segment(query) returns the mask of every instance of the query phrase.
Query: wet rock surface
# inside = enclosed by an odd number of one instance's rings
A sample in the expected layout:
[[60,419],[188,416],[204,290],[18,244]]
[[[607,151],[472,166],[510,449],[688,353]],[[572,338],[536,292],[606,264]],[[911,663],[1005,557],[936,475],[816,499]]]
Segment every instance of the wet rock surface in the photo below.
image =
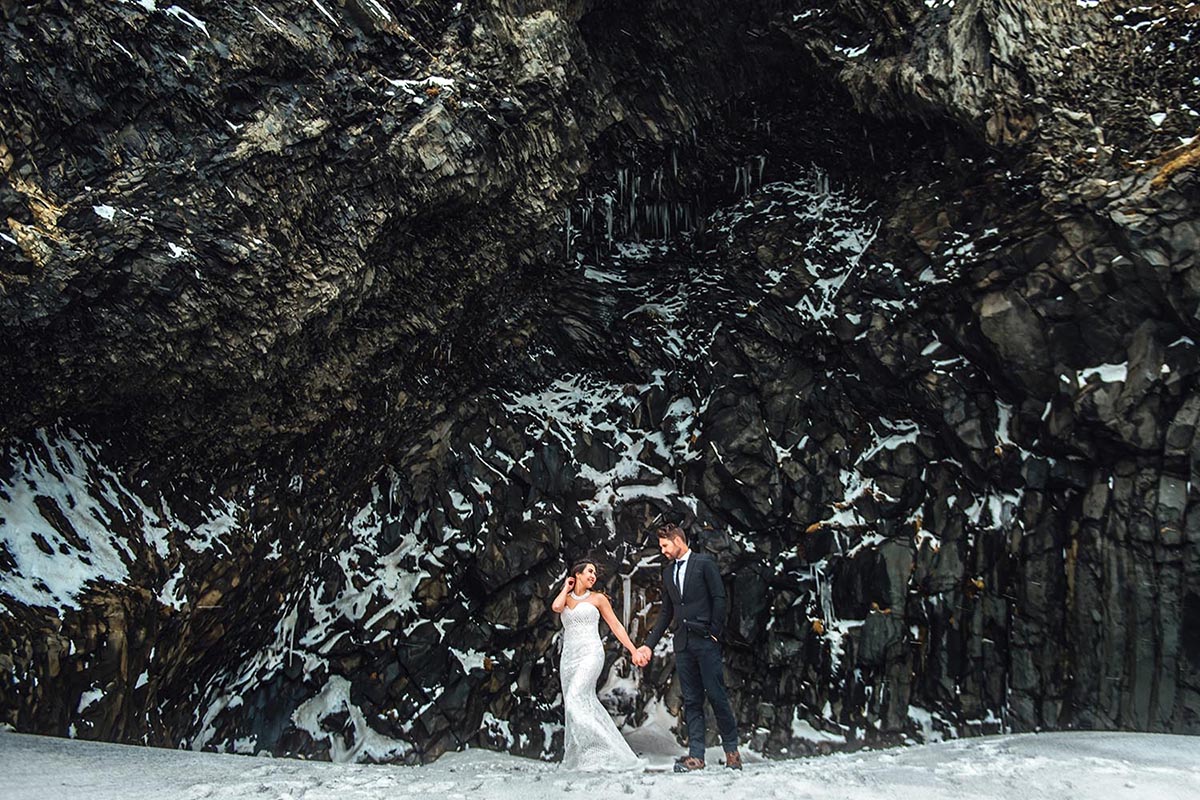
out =
[[[680,519],[721,564],[731,597],[726,659],[735,707],[749,744],[774,756],[975,733],[1073,728],[1200,731],[1200,571],[1197,218],[1195,12],[1184,6],[970,0],[945,3],[843,1],[724,9],[710,4],[381,5],[348,1],[290,11],[271,3],[187,11],[134,3],[61,9],[5,6],[1,248],[2,428],[11,439],[0,475],[0,719],[24,731],[338,759],[421,761],[468,743],[550,758],[561,748],[555,624],[547,604],[567,560],[594,556],[636,639],[654,618],[657,564],[651,533],[661,518]],[[629,724],[679,704],[666,648],[638,680],[614,650],[602,695]]]

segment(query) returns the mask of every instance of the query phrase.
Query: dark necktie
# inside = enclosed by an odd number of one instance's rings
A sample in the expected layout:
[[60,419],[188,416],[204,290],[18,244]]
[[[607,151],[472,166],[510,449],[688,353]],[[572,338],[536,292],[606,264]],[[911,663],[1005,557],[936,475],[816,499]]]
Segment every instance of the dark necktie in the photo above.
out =
[[673,579],[681,598],[682,598],[682,585],[680,580],[680,576],[682,572],[683,561],[676,561],[675,566]]

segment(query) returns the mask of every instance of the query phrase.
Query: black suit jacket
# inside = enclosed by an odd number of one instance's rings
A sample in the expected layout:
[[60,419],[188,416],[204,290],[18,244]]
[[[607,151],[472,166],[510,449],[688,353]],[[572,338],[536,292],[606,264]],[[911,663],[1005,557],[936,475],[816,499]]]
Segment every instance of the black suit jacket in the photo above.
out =
[[690,639],[702,637],[720,641],[726,614],[726,593],[716,561],[708,554],[690,551],[681,594],[672,579],[675,563],[670,561],[662,571],[662,606],[654,627],[644,644],[652,650],[670,625],[674,633],[674,649],[678,651],[686,648]]

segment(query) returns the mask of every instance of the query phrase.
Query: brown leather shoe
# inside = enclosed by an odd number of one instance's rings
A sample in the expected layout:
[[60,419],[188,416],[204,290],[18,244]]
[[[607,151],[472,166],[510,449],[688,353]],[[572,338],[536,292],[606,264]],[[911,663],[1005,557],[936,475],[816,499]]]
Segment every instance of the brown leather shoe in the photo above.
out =
[[687,756],[677,760],[674,764],[674,772],[681,773],[701,770],[705,768],[705,763],[702,759],[692,756]]
[[742,768],[742,760],[739,751],[731,751],[725,753],[725,759],[724,763],[726,768],[741,770]]

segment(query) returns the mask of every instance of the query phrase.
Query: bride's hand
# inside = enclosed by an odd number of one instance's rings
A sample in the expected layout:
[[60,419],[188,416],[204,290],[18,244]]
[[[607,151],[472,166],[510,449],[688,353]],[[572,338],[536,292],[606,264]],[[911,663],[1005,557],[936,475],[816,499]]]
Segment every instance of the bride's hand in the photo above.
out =
[[566,578],[563,589],[564,593],[572,591],[575,583],[575,578],[572,576]]
[[652,658],[652,651],[647,647],[643,645],[635,650],[632,658],[634,665],[643,668],[648,665]]

